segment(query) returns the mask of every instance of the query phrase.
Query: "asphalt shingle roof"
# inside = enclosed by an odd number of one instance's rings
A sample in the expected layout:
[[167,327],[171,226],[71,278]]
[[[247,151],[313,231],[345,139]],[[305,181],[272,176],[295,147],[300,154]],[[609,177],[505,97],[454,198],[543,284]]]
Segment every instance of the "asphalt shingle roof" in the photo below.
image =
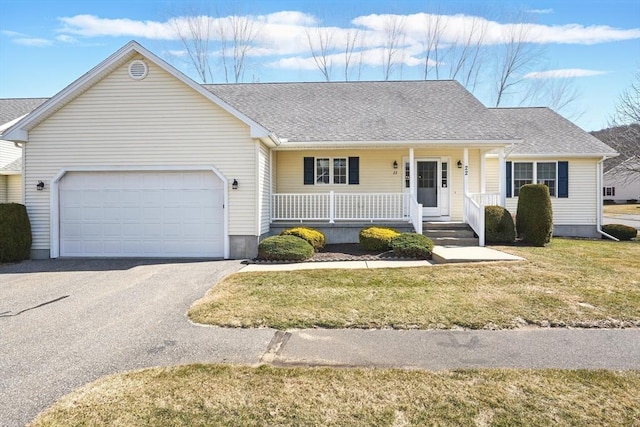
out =
[[506,125],[512,126],[514,133],[523,141],[515,144],[512,154],[529,154],[533,155],[554,154],[574,155],[593,154],[606,155],[604,154],[616,155],[615,150],[552,110],[544,107],[538,108],[524,107],[526,108],[494,108],[488,109]]
[[29,113],[49,99],[47,98],[11,98],[7,99],[0,99],[0,125],[5,124],[24,115]]
[[506,140],[513,139],[511,128],[505,125],[470,93],[456,81],[395,81],[391,82],[345,82],[289,83],[217,84],[203,86],[208,90],[247,116],[282,138],[297,142],[316,141],[379,141],[444,140]]

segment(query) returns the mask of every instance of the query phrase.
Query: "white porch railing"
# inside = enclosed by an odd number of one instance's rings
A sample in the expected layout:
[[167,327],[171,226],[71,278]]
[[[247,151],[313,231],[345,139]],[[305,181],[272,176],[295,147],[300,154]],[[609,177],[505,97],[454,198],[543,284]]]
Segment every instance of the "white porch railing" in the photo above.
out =
[[422,234],[423,230],[423,204],[418,203],[417,199],[409,194],[409,200],[408,200],[410,220],[413,226],[416,233]]
[[317,194],[273,194],[272,199],[272,220],[286,220],[295,221],[316,220],[327,220],[332,223],[336,221],[401,221],[412,222],[415,228],[418,223],[420,228],[422,224],[421,211],[421,206],[407,194],[399,193],[342,193],[330,192]]
[[464,196],[464,217],[469,225],[479,237],[479,246],[485,246],[485,206],[494,205],[500,205],[500,193],[471,193]]

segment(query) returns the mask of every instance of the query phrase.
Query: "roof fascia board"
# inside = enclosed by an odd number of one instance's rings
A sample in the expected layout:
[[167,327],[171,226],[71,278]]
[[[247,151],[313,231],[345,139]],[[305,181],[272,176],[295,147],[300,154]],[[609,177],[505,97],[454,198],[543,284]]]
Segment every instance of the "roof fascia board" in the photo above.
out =
[[609,153],[555,153],[533,154],[528,154],[512,153],[507,156],[509,158],[562,158],[592,158],[600,160],[604,157],[609,158],[617,157],[620,154],[616,153],[615,154]]
[[384,148],[413,147],[451,147],[462,148],[466,147],[471,148],[498,148],[509,147],[515,143],[522,142],[522,140],[407,140],[399,141],[324,141],[302,142],[293,142],[281,143],[275,150],[305,150],[330,148],[335,149],[369,148],[373,149]]
[[106,75],[116,63],[124,59],[134,52],[139,54],[150,60],[156,65],[211,101],[218,106],[250,127],[251,137],[258,138],[270,136],[268,130],[222,100],[145,48],[135,41],[130,41],[125,45],[75,81],[12,126],[4,135],[7,140],[23,142],[28,142],[28,130],[37,124],[39,119],[46,115],[51,109],[60,108],[76,95],[92,86],[94,81]]

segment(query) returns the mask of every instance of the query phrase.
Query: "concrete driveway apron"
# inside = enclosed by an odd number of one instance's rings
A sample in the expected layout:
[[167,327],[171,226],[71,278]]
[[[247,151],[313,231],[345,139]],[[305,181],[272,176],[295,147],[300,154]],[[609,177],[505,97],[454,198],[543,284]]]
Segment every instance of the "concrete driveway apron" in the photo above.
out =
[[217,362],[251,364],[258,363],[274,334],[273,330],[220,329],[191,324],[185,316],[188,307],[219,280],[242,267],[240,261],[94,260],[47,260],[0,266],[0,426],[22,426],[58,398],[78,387],[103,375],[138,368],[200,362]]

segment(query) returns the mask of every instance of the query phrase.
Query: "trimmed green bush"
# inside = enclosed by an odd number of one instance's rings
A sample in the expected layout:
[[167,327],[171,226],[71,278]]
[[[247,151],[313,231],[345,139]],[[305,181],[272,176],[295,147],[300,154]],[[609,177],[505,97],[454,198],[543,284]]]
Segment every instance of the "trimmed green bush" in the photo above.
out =
[[364,250],[371,251],[382,251],[390,249],[391,241],[401,233],[392,228],[386,227],[378,227],[372,226],[360,230],[359,235],[359,244]]
[[324,234],[318,230],[308,227],[295,227],[293,228],[287,229],[280,233],[280,235],[292,235],[301,238],[309,243],[313,247],[315,251],[321,250],[326,244],[326,238]]
[[32,241],[31,227],[26,208],[23,204],[9,203],[7,204],[0,204],[0,262],[14,262],[29,259]]
[[301,261],[310,258],[314,253],[313,247],[305,240],[295,236],[288,235],[282,236],[274,236],[266,238],[260,242],[258,249],[258,258],[264,260],[291,261]]
[[420,259],[430,259],[434,245],[432,240],[422,234],[412,233],[403,233],[391,240],[391,248],[396,256]]
[[516,226],[517,234],[521,237],[523,242],[536,246],[542,246],[550,242],[553,230],[553,216],[551,200],[548,187],[543,184],[528,184],[521,187],[518,198],[516,218]]
[[510,212],[506,209],[500,206],[485,206],[485,241],[488,243],[513,243],[515,240],[515,226]]
[[602,226],[602,230],[606,233],[620,240],[630,240],[636,237],[638,232],[634,227],[629,226],[621,224],[608,224]]

